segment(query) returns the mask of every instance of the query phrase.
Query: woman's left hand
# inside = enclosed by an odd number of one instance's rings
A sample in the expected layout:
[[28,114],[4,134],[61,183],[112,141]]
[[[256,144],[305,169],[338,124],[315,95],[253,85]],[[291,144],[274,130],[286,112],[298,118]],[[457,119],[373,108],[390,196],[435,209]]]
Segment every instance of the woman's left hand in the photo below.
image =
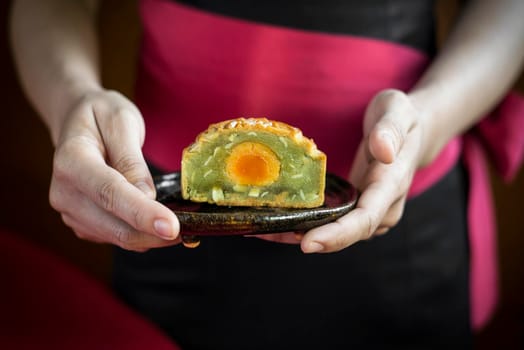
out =
[[420,114],[406,94],[397,90],[385,90],[376,95],[368,106],[364,119],[364,134],[350,172],[350,182],[362,192],[354,210],[332,223],[311,230],[302,238],[301,247],[305,253],[323,252],[323,253],[339,251],[361,240],[365,240],[377,235],[383,234],[398,223],[402,215],[407,195],[415,172],[422,162],[424,132]]
[[369,104],[364,117],[364,134],[350,172],[349,180],[361,193],[356,208],[334,222],[309,231],[301,238],[289,233],[256,236],[264,239],[282,243],[300,243],[304,253],[325,253],[339,251],[359,241],[368,239],[376,235],[383,234],[398,223],[402,215],[407,195],[415,172],[422,162],[423,146],[423,130],[420,114],[406,94],[397,90],[384,90],[376,95]]

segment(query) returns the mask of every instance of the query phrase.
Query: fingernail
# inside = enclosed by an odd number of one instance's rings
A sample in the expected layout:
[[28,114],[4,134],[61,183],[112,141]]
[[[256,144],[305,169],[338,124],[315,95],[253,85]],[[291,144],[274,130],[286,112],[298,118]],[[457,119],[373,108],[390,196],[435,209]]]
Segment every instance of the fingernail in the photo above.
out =
[[395,144],[393,140],[393,138],[389,132],[383,132],[381,135],[382,139],[390,146],[393,151],[393,154],[396,154],[396,149]]
[[304,250],[305,253],[315,253],[323,251],[324,249],[323,245],[317,242],[312,241],[314,242],[309,242],[306,246]]
[[174,239],[173,229],[169,222],[167,220],[163,219],[158,219],[154,221],[154,228],[156,233],[162,238],[170,240]]
[[155,197],[155,193],[151,186],[144,182],[139,182],[135,184],[135,188],[136,187],[141,191],[148,197],[150,198],[154,198]]

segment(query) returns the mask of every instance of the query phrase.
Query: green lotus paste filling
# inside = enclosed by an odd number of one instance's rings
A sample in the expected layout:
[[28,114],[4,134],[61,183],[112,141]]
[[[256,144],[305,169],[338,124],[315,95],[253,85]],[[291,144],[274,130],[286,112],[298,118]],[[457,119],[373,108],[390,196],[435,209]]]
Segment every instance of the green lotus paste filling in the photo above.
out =
[[[189,199],[196,199],[206,197],[215,202],[232,198],[252,197],[258,199],[262,202],[270,202],[278,199],[286,203],[310,201],[316,200],[319,196],[318,189],[323,187],[319,182],[324,180],[322,173],[322,165],[307,155],[304,149],[298,146],[290,139],[270,133],[260,131],[240,133],[233,131],[218,135],[211,139],[205,139],[199,144],[194,144],[189,151],[191,155],[184,164],[186,173],[189,177],[186,185],[186,189]],[[233,182],[229,177],[226,170],[226,162],[233,148],[244,142],[251,142],[264,144],[272,150],[280,161],[280,167],[278,179],[269,185],[263,186],[241,185]]]

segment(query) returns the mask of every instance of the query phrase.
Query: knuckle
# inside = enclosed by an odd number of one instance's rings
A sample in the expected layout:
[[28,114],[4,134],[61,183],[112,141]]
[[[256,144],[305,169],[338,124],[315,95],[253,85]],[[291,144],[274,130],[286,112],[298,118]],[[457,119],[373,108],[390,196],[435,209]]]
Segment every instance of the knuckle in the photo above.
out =
[[112,89],[106,89],[103,93],[99,95],[100,100],[104,102],[104,106],[106,111],[112,114],[117,114],[117,112],[126,108],[127,106],[127,98],[123,94],[116,90]]
[[115,210],[117,203],[117,187],[114,181],[106,181],[100,184],[96,190],[96,198],[98,202],[105,210],[112,212]]
[[62,159],[59,154],[60,150],[57,150],[53,159],[52,170],[52,176],[59,179],[63,179],[67,177],[68,174],[67,169]]
[[71,154],[75,154],[76,150],[76,146],[70,142],[65,142],[59,147],[57,149],[54,156],[53,161],[52,167],[53,171],[53,177],[60,179],[66,179],[70,176],[70,172],[71,172],[69,159]]
[[400,221],[403,215],[404,209],[404,200],[401,198],[394,204],[385,217],[379,227],[379,229],[383,227],[386,227],[391,228],[397,225]]
[[139,252],[143,252],[147,251],[150,247],[145,246],[143,241],[139,237],[136,231],[124,224],[117,224],[113,231],[113,241],[116,245],[125,250]]
[[119,99],[122,98],[122,94],[117,91],[112,89],[108,89],[104,92],[106,93],[108,97],[113,98]]
[[61,213],[67,213],[69,209],[68,204],[68,200],[66,195],[63,194],[68,193],[63,186],[59,183],[57,183],[56,179],[52,179],[48,194],[48,200],[51,207],[55,210]]
[[69,227],[72,230],[76,237],[82,240],[88,240],[93,241],[92,235],[88,234],[85,230],[86,229],[81,229],[78,225],[78,224],[70,215],[66,214],[62,213],[64,214],[61,214],[61,218],[65,225]]
[[115,169],[124,175],[129,181],[134,182],[144,177],[142,174],[144,167],[142,161],[135,156],[131,155],[124,155],[115,160],[113,165]]
[[339,251],[347,247],[353,243],[352,238],[347,228],[343,222],[339,219],[337,219],[336,222],[339,226],[340,230],[333,238],[332,242],[326,242],[328,247],[328,251]]
[[62,212],[61,217],[62,220],[65,225],[72,228],[73,225],[72,222],[71,218],[68,216],[70,215],[64,214]]
[[124,227],[121,225],[115,225],[117,226],[113,229],[113,233],[114,243],[120,247],[127,250],[131,250],[132,245],[131,238],[131,232],[128,228]]
[[116,106],[113,112],[113,118],[112,118],[115,129],[115,132],[120,133],[121,129],[116,127],[123,125],[129,128],[138,128],[140,134],[142,137],[145,130],[145,126],[144,121],[139,111],[134,105],[130,104]]
[[129,103],[121,96],[119,98],[123,100],[116,104],[112,110],[111,115],[112,113],[112,118],[117,125],[123,125],[122,123],[128,124],[130,121],[139,123],[139,125],[142,125],[143,120],[137,108],[133,104]]
[[99,101],[100,99],[100,93],[95,91],[91,91],[84,94],[79,98],[76,106],[80,107],[85,106],[89,106]]
[[144,211],[139,207],[134,205],[131,208],[132,225],[137,229],[139,229],[144,227],[147,226],[143,224],[145,219],[144,216]]
[[57,191],[52,186],[49,192],[49,202],[52,208],[56,210],[56,211],[60,211],[63,209],[62,198],[58,191]]
[[120,104],[118,104],[113,108],[112,113],[112,117],[116,119],[119,119],[119,122],[127,121],[129,118],[133,116],[133,112],[126,106],[124,106]]
[[93,140],[85,136],[75,136],[64,141],[58,145],[54,154],[52,167],[53,173],[53,177],[62,180],[68,180],[74,178],[76,169],[75,164],[81,159],[83,159],[87,156],[88,152],[85,145],[93,146]]
[[343,249],[350,245],[350,242],[348,238],[345,234],[340,234],[338,235],[337,235],[334,241],[334,245],[333,249],[338,251]]
[[376,229],[377,229],[379,221],[378,214],[371,212],[365,216],[365,226],[364,224],[365,230],[364,228],[362,239],[366,240],[367,239],[371,238]]
[[82,240],[89,240],[89,235],[83,231],[73,229],[74,233],[75,233],[76,237]]

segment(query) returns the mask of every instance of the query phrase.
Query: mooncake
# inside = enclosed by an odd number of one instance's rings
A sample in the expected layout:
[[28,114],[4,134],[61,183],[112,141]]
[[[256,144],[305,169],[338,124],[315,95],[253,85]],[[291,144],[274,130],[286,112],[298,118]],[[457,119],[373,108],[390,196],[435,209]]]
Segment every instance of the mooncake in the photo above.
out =
[[213,203],[217,205],[238,206],[261,206],[299,208],[313,208],[323,204],[326,172],[326,155],[318,149],[314,141],[304,136],[300,130],[287,124],[262,118],[239,118],[210,125],[207,130],[199,134],[194,142],[183,151],[181,171],[182,198],[193,201]]

